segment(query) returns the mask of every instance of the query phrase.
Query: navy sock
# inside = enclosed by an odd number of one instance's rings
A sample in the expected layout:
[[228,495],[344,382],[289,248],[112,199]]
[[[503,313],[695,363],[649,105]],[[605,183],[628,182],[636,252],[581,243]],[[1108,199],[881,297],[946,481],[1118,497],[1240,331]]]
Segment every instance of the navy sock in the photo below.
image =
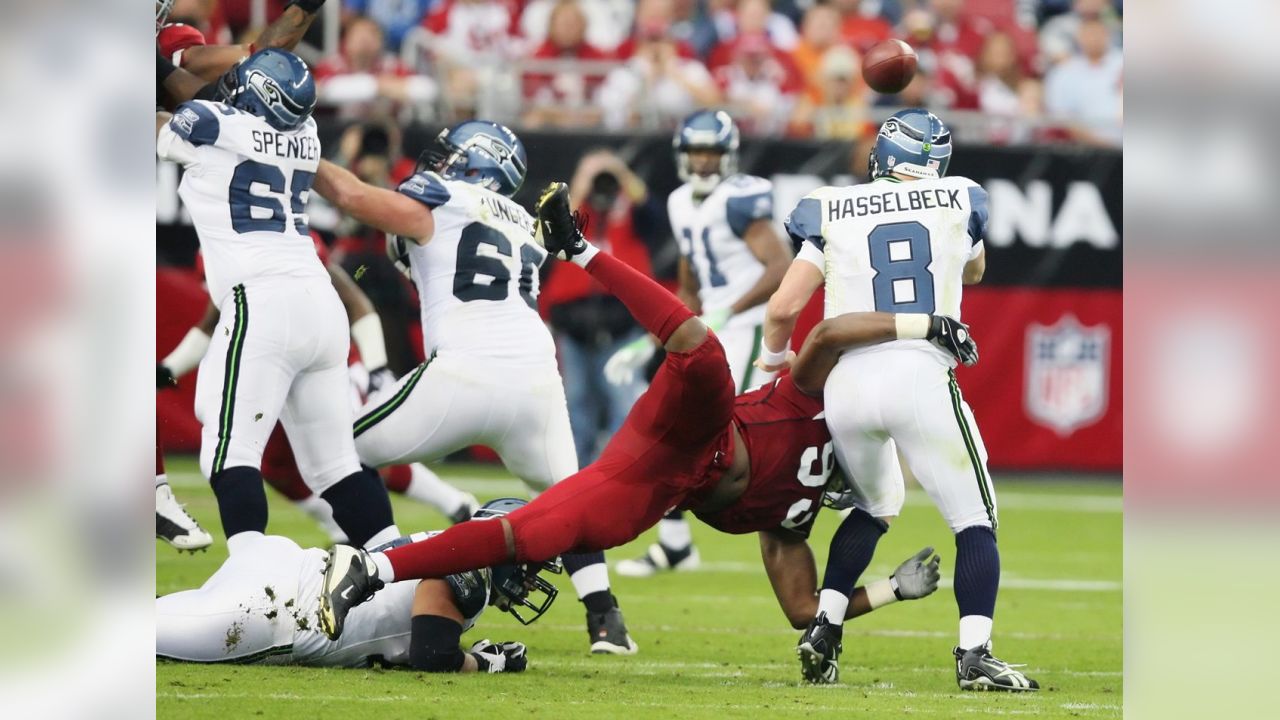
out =
[[684,516],[684,511],[676,509],[668,512],[663,518],[669,520],[681,520]]
[[394,524],[393,514],[387,490],[376,470],[364,466],[361,471],[352,474],[322,492],[320,496],[332,506],[334,520],[347,536],[349,544],[360,548],[377,533]]
[[603,551],[575,554],[562,554],[561,559],[567,574],[571,576],[581,569],[596,564],[603,564],[605,560]]
[[967,528],[956,534],[955,539],[957,553],[954,586],[954,591],[960,617],[975,615],[993,618],[1000,576],[1000,559],[994,532],[989,527],[975,526]]
[[258,469],[247,466],[239,466],[225,469],[211,477],[210,483],[218,503],[219,512],[225,536],[229,538],[240,532],[251,531],[265,533],[268,519],[268,508],[262,475]]
[[846,595],[851,594],[859,578],[869,565],[880,537],[887,531],[887,524],[856,507],[841,524],[832,538],[822,589],[836,591]]
[[617,606],[616,600],[609,591],[598,591],[587,594],[581,600],[588,612],[597,614],[606,612]]

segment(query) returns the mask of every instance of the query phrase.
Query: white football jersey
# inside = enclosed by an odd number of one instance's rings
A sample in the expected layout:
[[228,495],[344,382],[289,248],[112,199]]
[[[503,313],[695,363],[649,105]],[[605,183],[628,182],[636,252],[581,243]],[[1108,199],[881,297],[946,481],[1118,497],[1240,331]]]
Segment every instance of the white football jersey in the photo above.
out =
[[262,118],[219,102],[193,101],[182,104],[158,135],[157,154],[186,167],[178,192],[192,217],[201,244],[209,293],[218,304],[234,286],[256,281],[295,278],[329,282],[327,273],[317,256],[310,234],[305,207],[321,155],[315,121],[309,118],[297,131],[278,132]]
[[[672,192],[668,199],[668,215],[680,250],[690,263],[699,281],[699,299],[704,311],[726,309],[743,296],[760,278],[765,270],[743,239],[747,227],[756,220],[773,218],[772,183],[764,178],[739,174],[727,178],[699,202],[694,196],[691,185],[686,183]],[[761,304],[730,319],[729,325],[762,323],[766,307]]]
[[479,360],[491,359],[510,364],[556,368],[555,346],[550,333],[538,314],[539,270],[548,255],[534,240],[535,220],[516,202],[478,185],[445,179],[433,172],[420,172],[401,184],[398,191],[431,207],[436,230],[425,246],[406,241],[413,277],[418,289],[426,355],[439,352]]
[[[987,223],[987,193],[976,183],[964,176],[904,181],[888,178],[862,185],[820,188],[802,199],[786,220],[787,232],[802,246],[797,259],[806,260],[823,269],[826,289],[824,318],[851,312],[874,311],[939,314],[961,319],[962,268],[981,251]],[[874,352],[908,343],[932,351],[954,363],[948,354],[925,340],[897,341],[849,352]]]

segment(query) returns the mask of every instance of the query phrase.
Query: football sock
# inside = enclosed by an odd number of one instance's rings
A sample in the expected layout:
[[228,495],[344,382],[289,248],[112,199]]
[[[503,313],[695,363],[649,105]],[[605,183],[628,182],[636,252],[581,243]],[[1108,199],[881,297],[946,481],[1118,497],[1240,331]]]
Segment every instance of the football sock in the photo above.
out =
[[409,579],[442,578],[450,574],[494,566],[510,562],[503,522],[495,520],[474,520],[461,523],[425,540],[391,549],[384,553],[397,580]]
[[565,554],[561,558],[579,599],[584,599],[590,594],[600,592],[608,592],[610,586],[607,568],[603,552],[585,554]]
[[658,539],[659,543],[669,556],[676,554],[688,549],[692,543],[691,528],[682,511],[675,510],[668,513],[658,524]]
[[845,617],[850,599],[848,594],[836,590],[822,589],[819,595],[818,614],[826,613],[827,621],[834,625],[842,625]]
[[337,543],[346,544],[348,539],[334,519],[333,511],[329,504],[319,496],[313,494],[303,499],[294,501],[295,506],[303,511],[322,527],[331,540]]
[[268,517],[267,500],[263,480],[258,469],[246,465],[222,470],[211,477],[210,483],[218,503],[219,512],[225,536],[230,537],[240,532],[253,531],[265,533]]
[[390,501],[381,479],[372,468],[365,467],[341,480],[322,492],[321,496],[332,508],[335,521],[345,534],[352,545],[363,548],[376,536],[385,536],[390,527],[390,535],[384,542],[399,536],[399,532],[395,527]]
[[604,590],[591,593],[582,597],[581,600],[588,612],[596,614],[604,613],[617,606],[616,600],[609,591]]
[[[832,538],[822,586],[823,593],[829,590],[843,594],[847,598],[853,591],[859,578],[871,562],[878,541],[887,530],[887,524],[862,510],[855,508],[843,521]],[[835,617],[829,613],[829,618]]]
[[623,303],[638,323],[665,344],[672,334],[686,321],[694,317],[693,313],[673,294],[642,273],[607,253],[599,252],[586,266],[587,272]]
[[157,488],[163,485],[168,485],[167,474],[156,474],[156,480],[155,485]]
[[954,592],[960,617],[960,647],[968,650],[989,640],[1000,575],[1000,560],[994,532],[986,526],[972,526],[956,534],[956,559]]

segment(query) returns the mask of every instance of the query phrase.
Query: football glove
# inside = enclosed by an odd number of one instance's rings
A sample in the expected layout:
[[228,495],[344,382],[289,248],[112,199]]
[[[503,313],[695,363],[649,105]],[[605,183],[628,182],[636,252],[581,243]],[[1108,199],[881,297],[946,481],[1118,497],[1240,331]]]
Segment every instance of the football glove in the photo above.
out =
[[552,182],[545,188],[536,204],[537,226],[536,240],[551,254],[566,260],[585,251],[587,244],[579,224],[579,215],[570,211],[568,187],[564,182]]
[[365,394],[366,398],[372,397],[383,389],[392,385],[396,382],[395,374],[386,366],[370,371]]
[[178,382],[173,373],[168,367],[160,363],[157,363],[157,389],[164,389],[177,387]]
[[934,553],[934,547],[926,547],[904,562],[896,569],[890,579],[894,586],[895,593],[900,600],[920,599],[936,592],[940,578],[940,557]]
[[973,366],[978,360],[978,351],[977,346],[970,333],[967,325],[947,316],[931,315],[929,329],[926,339],[953,355],[965,366]]
[[518,642],[508,642],[494,643],[486,639],[473,644],[469,652],[477,660],[479,671],[492,673],[509,672],[523,672],[527,666],[526,646]]
[[628,344],[613,354],[606,363],[604,367],[604,374],[607,381],[614,386],[627,386],[635,381],[638,371],[646,365],[656,352],[656,346],[647,335]]

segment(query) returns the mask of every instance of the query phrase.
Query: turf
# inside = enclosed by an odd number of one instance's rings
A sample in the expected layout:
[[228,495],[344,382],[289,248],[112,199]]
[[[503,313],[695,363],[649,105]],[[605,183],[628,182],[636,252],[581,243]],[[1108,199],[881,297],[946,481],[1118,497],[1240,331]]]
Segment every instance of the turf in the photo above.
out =
[[[1036,695],[961,693],[956,687],[950,657],[957,617],[948,579],[954,550],[950,533],[920,491],[910,492],[905,512],[882,542],[868,577],[882,577],[919,548],[932,543],[943,556],[944,588],[925,600],[895,605],[846,625],[841,685],[816,687],[801,683],[794,647],[799,634],[786,624],[761,570],[754,536],[723,536],[700,524],[694,530],[706,570],[642,580],[615,577],[614,586],[641,652],[633,657],[589,656],[581,611],[567,578],[559,577],[562,597],[546,616],[528,628],[493,610],[464,639],[522,640],[529,646],[530,666],[526,674],[503,676],[439,676],[400,671],[157,664],[157,716],[163,718],[413,718],[522,717],[547,718],[680,718],[794,717],[839,711],[861,717],[955,718],[963,716],[1120,717],[1122,705],[1121,499],[1119,482],[998,478],[1003,583],[996,616],[996,651],[1005,660],[1028,663],[1026,671],[1047,689]],[[226,556],[220,536],[209,552],[186,556],[157,542],[157,592],[161,594],[199,585]],[[189,461],[171,460],[170,477],[180,499],[209,530],[219,529],[215,501]],[[498,468],[450,464],[437,469],[483,498],[517,493],[519,486]],[[325,545],[324,535],[303,515],[273,495],[270,530],[309,545]],[[396,518],[402,530],[442,527],[439,514],[395,497]],[[838,517],[829,511],[820,518],[812,540],[820,563]],[[653,537],[652,531],[633,544],[610,552],[612,559],[638,554]]]

